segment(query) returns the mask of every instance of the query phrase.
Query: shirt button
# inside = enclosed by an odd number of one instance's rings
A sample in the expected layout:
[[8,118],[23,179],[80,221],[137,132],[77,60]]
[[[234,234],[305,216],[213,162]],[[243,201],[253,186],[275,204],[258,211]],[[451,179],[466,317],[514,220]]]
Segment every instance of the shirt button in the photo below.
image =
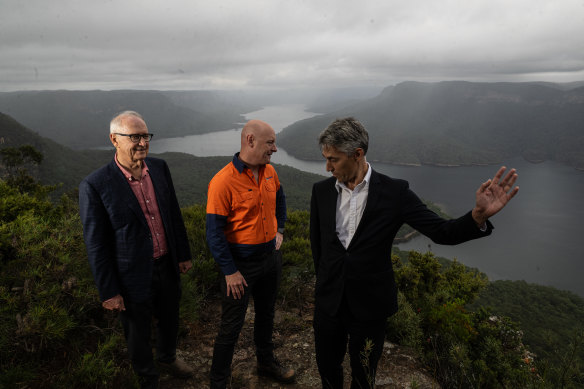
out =
[[151,219],[154,220],[154,217],[152,215]]

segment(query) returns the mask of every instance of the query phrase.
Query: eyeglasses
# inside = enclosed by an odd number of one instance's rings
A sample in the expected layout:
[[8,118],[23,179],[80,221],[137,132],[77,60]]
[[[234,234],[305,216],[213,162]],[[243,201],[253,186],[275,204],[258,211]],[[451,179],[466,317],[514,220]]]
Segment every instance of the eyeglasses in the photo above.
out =
[[113,133],[116,135],[125,136],[130,138],[130,139],[133,143],[137,143],[142,139],[148,142],[151,140],[154,135],[155,134],[148,134],[150,133],[144,134],[129,134]]

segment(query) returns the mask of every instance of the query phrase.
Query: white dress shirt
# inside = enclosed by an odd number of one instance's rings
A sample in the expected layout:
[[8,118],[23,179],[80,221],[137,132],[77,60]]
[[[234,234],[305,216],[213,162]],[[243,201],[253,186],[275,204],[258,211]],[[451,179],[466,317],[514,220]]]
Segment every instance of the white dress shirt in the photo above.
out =
[[367,163],[367,172],[363,180],[352,190],[348,188],[341,182],[337,181],[335,185],[336,189],[339,194],[337,198],[336,215],[336,232],[339,239],[345,248],[348,247],[358,226],[367,202],[370,178],[371,176],[371,168],[369,163]]

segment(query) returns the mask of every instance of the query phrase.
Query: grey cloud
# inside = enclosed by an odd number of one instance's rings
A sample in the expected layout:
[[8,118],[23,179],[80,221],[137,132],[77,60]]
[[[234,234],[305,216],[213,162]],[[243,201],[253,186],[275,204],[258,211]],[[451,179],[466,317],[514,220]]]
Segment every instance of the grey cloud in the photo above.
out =
[[177,89],[351,85],[392,83],[405,80],[462,79],[485,81],[539,79],[549,81],[568,81],[584,79],[584,2],[577,0],[550,2],[542,0],[490,1],[425,1],[397,2],[381,0],[362,2],[330,0],[266,1],[219,0],[215,1],[105,1],[83,2],[76,1],[6,0],[0,7],[0,55],[3,59],[0,71],[0,90],[35,89],[109,89],[132,88]]

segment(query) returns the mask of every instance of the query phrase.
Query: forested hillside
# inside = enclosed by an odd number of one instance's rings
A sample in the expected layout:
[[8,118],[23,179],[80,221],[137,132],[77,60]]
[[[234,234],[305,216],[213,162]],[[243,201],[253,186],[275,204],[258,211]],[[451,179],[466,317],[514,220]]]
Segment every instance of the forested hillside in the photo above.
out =
[[584,156],[581,151],[584,147],[584,87],[562,88],[553,84],[531,83],[477,83],[452,81],[436,83],[405,82],[386,89],[377,97],[331,113],[297,122],[283,130],[279,135],[278,141],[290,154],[303,159],[320,159],[320,153],[315,141],[319,133],[336,117],[354,116],[364,124],[370,134],[370,149],[368,155],[371,160],[398,164],[465,165],[498,163],[504,159],[520,156],[532,162],[555,160],[584,170]]
[[492,282],[482,291],[474,306],[487,306],[492,308],[495,314],[508,317],[519,324],[525,331],[524,340],[530,350],[543,359],[552,362],[563,363],[567,369],[566,374],[574,374],[578,361],[584,361],[584,299],[568,291],[561,291],[551,287],[527,283],[523,281],[499,281]]
[[[26,144],[31,145],[43,154],[45,160],[39,167],[32,167],[32,173],[44,184],[62,183],[58,193],[75,189],[84,177],[94,170],[111,161],[114,155],[113,150],[74,150],[39,135],[25,127],[9,116],[4,114],[0,113],[0,149],[8,147],[18,147]],[[158,155],[150,154],[165,159],[168,163],[172,174],[180,204],[184,206],[206,202],[207,186],[212,176],[230,161],[232,157],[198,157],[182,153],[165,153]],[[311,188],[313,183],[325,177],[301,171],[292,167],[275,165],[285,189],[288,205],[291,209],[308,209]],[[98,134],[108,141],[108,130],[101,129]]]
[[240,114],[260,108],[256,103],[250,102],[240,95],[208,91],[177,92],[121,90],[119,91],[50,91],[8,92],[0,93],[0,111],[11,116],[25,126],[33,129],[43,136],[75,149],[90,148],[108,145],[108,139],[102,135],[110,130],[107,125],[114,115],[124,110],[135,110],[143,114],[148,124],[150,131],[160,137],[171,137],[203,133],[234,128],[245,119]]

